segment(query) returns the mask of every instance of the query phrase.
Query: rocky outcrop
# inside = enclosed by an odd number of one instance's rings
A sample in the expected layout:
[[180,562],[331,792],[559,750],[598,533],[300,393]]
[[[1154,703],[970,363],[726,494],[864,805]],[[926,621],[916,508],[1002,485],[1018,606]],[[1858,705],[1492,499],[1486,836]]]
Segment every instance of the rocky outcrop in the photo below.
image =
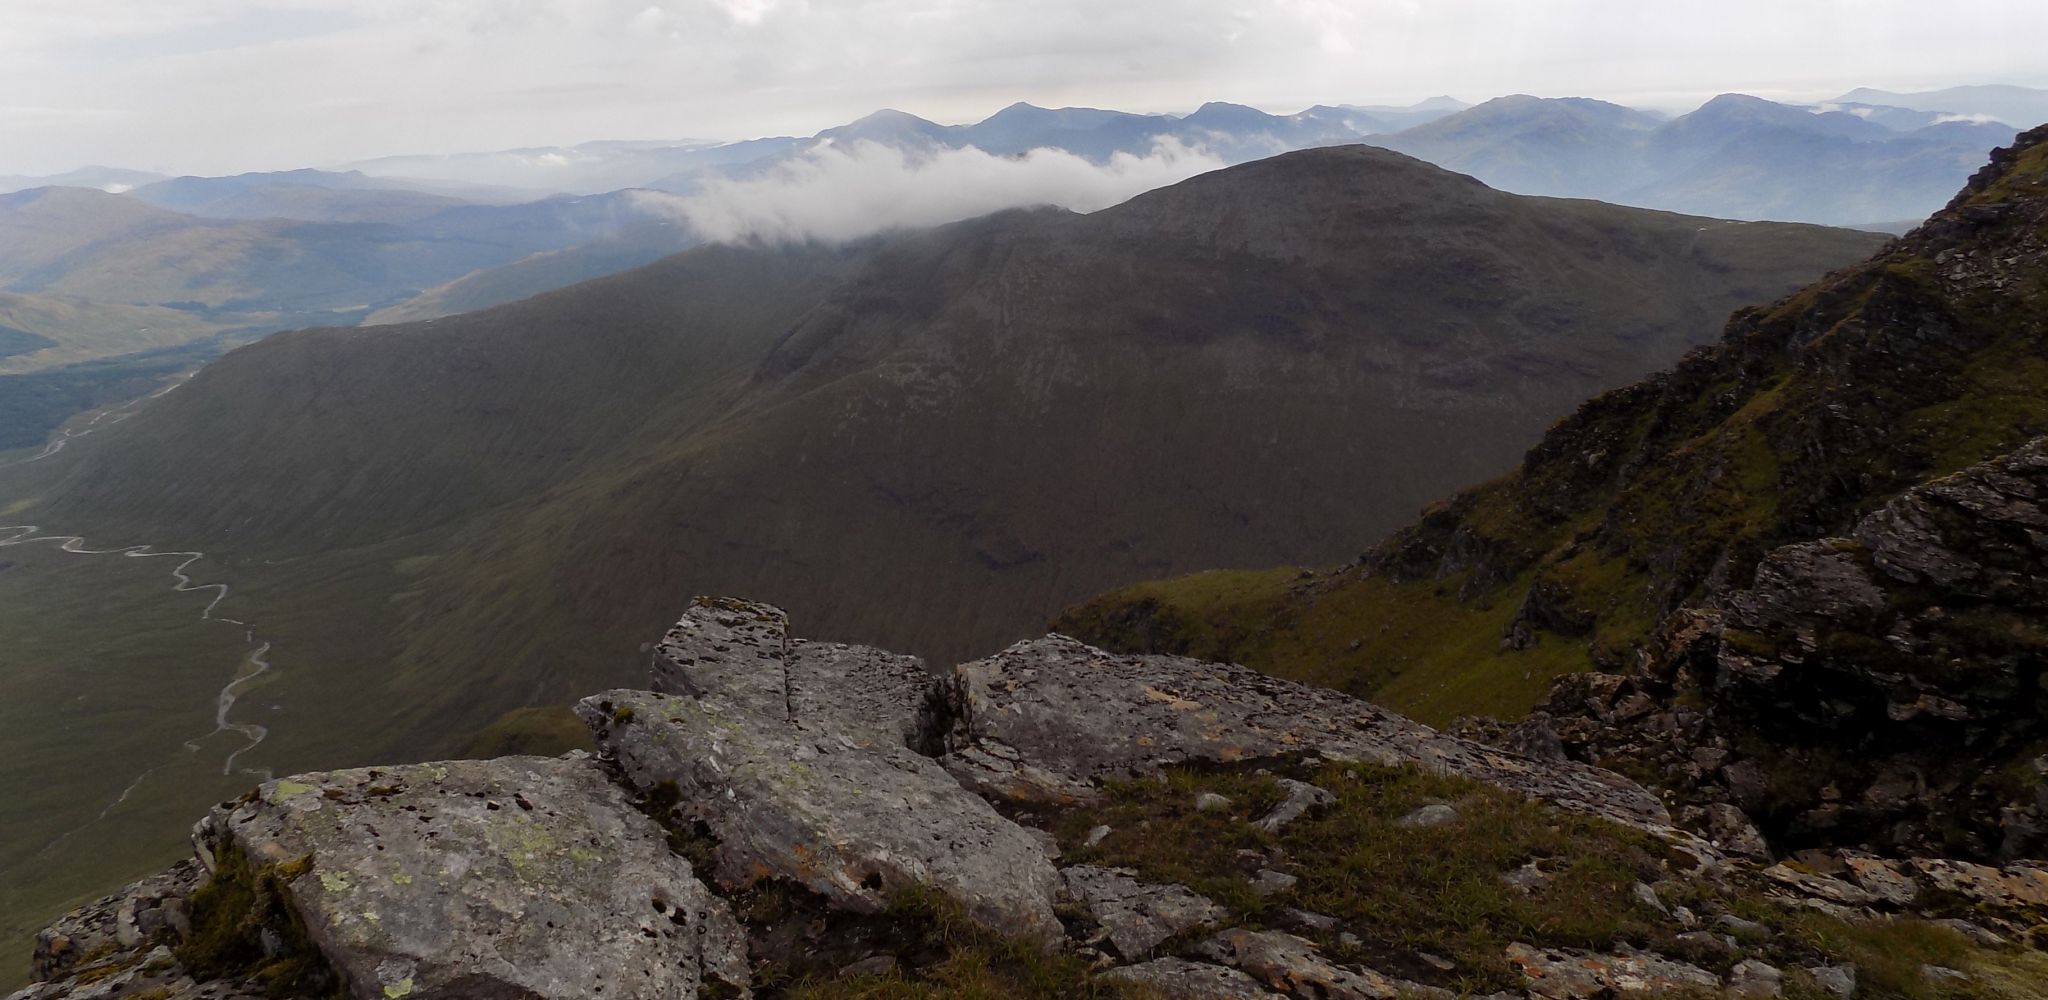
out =
[[773,878],[788,879],[846,909],[881,913],[894,895],[921,885],[948,895],[988,927],[1004,934],[1050,938],[1060,933],[1053,906],[1059,880],[1040,842],[953,780],[938,764],[900,745],[861,747],[843,734],[745,714],[734,703],[618,690],[585,701],[578,709],[593,726],[604,751],[616,760],[625,781],[669,810],[663,821],[702,829],[713,846],[717,878],[730,889]]
[[944,735],[945,765],[964,782],[991,795],[1021,801],[1060,801],[1085,797],[1104,779],[1158,774],[1164,766],[1193,761],[1225,762],[1305,756],[1413,765],[1479,780],[1514,792],[1637,826],[1666,827],[1670,818],[1656,797],[1615,774],[1568,761],[1539,761],[1445,734],[1353,698],[1251,671],[1243,667],[1164,656],[1118,656],[1058,634],[1014,645],[995,656],[963,665],[945,689],[946,713],[953,722]]
[[1896,853],[1951,854],[2013,860],[2048,849],[2048,759],[2034,759],[2048,730],[2048,699],[2040,685],[2048,664],[2048,637],[2039,630],[2048,605],[2048,441],[2040,438],[2013,453],[1907,490],[1859,521],[1851,534],[1782,546],[1762,558],[1748,586],[1714,594],[1705,606],[1675,613],[1646,647],[1642,668],[1628,675],[1592,675],[1560,681],[1540,719],[1496,738],[1513,739],[1541,725],[1581,759],[1626,759],[1655,766],[1663,784],[1681,794],[1681,817],[1740,853],[1761,849],[1763,842],[1744,830],[1750,819],[1784,851],[1826,845]]
[[[1625,779],[1572,761],[1528,758],[1457,739],[1354,700],[1223,665],[1168,657],[1117,657],[1057,635],[1024,643],[937,679],[914,660],[867,648],[792,640],[779,609],[741,601],[703,599],[659,645],[651,691],[608,691],[577,706],[603,752],[322,772],[275,780],[216,810],[194,830],[198,859],[80,909],[45,931],[36,953],[37,984],[9,1000],[240,1000],[260,995],[447,998],[783,996],[788,983],[846,982],[850,991],[931,970],[946,985],[1020,970],[1119,997],[1336,1000],[1448,997],[1464,975],[1522,976],[1520,997],[1594,997],[1695,988],[1766,996],[1784,962],[1811,957],[1720,902],[1727,893],[1855,920],[1913,912],[1923,897],[1971,901],[1977,916],[1957,929],[2000,948],[2048,915],[2048,876],[2036,868],[1854,855],[1823,866],[1746,867],[1667,827],[1652,798]],[[1374,927],[1323,859],[1294,856],[1295,838],[1381,810],[1378,829],[1470,838],[1468,815],[1518,796],[1539,799],[1538,814],[1600,832],[1707,911],[1669,906],[1643,881],[1615,904],[1653,917],[1674,942],[1712,949],[1726,976],[1653,952],[1588,953],[1538,939],[1472,963],[1387,949],[1405,934]],[[1193,869],[1172,850],[1124,865],[1090,862],[1088,852],[1155,847],[1150,834],[1182,821],[1243,846]],[[1566,870],[1486,851],[1463,862],[1501,866],[1490,878],[1536,906]],[[1364,803],[1373,783],[1420,780],[1463,788],[1451,802]],[[1166,811],[1100,820],[1102,809],[1136,808],[1129,779],[1150,777]],[[1226,796],[1199,782],[1236,781]]]
[[195,836],[219,878],[232,856],[277,870],[307,937],[353,995],[396,998],[573,997],[660,998],[695,995],[711,979],[737,987],[747,984],[745,937],[727,905],[694,876],[687,861],[668,850],[661,828],[634,810],[598,764],[588,759],[509,758],[310,774],[266,783],[248,800],[210,816]]
[[1506,959],[1524,974],[1531,996],[1553,1000],[1593,1000],[1610,997],[1664,997],[1720,991],[1722,979],[1696,966],[1645,953],[1594,954],[1574,951],[1550,951],[1515,942],[1506,949]]

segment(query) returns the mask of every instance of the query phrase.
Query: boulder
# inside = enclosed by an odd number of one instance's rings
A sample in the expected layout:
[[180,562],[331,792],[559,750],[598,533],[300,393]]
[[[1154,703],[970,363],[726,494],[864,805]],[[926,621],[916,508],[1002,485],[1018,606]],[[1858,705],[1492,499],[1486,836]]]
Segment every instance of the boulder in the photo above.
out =
[[366,1000],[397,998],[589,997],[600,988],[612,1000],[694,998],[709,979],[744,988],[748,980],[745,935],[721,901],[668,848],[661,828],[636,811],[594,760],[514,758],[313,773],[268,782],[243,802],[223,807],[202,823],[197,838],[219,877],[235,877],[236,868],[270,871],[281,881],[309,939],[354,996]]
[[1326,790],[1312,784],[1288,778],[1281,778],[1276,781],[1286,793],[1286,799],[1265,816],[1256,821],[1254,825],[1269,833],[1276,833],[1281,829],[1315,810],[1325,808],[1335,803],[1335,796]]
[[1126,962],[1147,958],[1159,944],[1176,935],[1215,923],[1226,917],[1226,911],[1212,901],[1184,887],[1170,884],[1151,884],[1138,881],[1133,870],[1092,866],[1075,866],[1061,872],[1068,897],[1081,904],[1101,930],[1101,934]]
[[1586,952],[1538,949],[1519,942],[1507,946],[1504,957],[1521,972],[1531,995],[1556,1000],[1586,1000],[1609,997],[1659,997],[1683,994],[1690,991],[1716,992],[1723,986],[1719,978],[1701,968],[1648,953],[1595,954]]
[[1281,995],[1266,990],[1254,979],[1242,972],[1221,966],[1175,958],[1162,958],[1141,964],[1116,968],[1102,974],[1103,980],[1141,984],[1166,1000],[1286,1000]]
[[790,879],[844,910],[877,914],[901,891],[924,885],[954,900],[976,921],[1003,934],[1050,940],[1062,932],[1053,910],[1059,877],[1037,839],[960,785],[934,761],[897,744],[864,744],[842,733],[749,714],[745,705],[713,696],[697,698],[621,690],[586,699],[577,708],[630,785],[671,811],[670,823],[703,830],[712,844],[718,881],[732,889],[770,878]]

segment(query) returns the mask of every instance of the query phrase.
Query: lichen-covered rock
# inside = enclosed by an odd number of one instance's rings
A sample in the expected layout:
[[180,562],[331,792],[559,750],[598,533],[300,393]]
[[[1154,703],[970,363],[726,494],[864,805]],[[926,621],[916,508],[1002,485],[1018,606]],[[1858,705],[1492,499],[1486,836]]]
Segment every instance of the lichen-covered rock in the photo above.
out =
[[1076,866],[1061,871],[1068,896],[1083,906],[1101,930],[1101,934],[1126,962],[1147,958],[1161,943],[1178,934],[1221,921],[1227,911],[1210,900],[1182,886],[1144,883],[1130,869]]
[[276,866],[308,936],[355,997],[372,1000],[395,998],[578,997],[667,999],[696,997],[709,978],[742,988],[748,980],[745,937],[723,902],[692,874],[688,862],[669,851],[661,828],[636,811],[595,761],[572,759],[513,758],[314,773],[268,782],[250,799],[215,812],[199,836],[215,859],[237,854],[253,865]]
[[63,976],[31,986],[9,995],[6,1000],[269,1000],[272,993],[259,983],[236,980],[197,981],[177,961],[169,947],[160,945],[146,949],[134,948],[106,953]]
[[190,928],[190,897],[205,874],[197,861],[183,861],[164,872],[141,880],[120,891],[76,908],[38,933],[30,966],[33,978],[40,981],[63,979],[90,956],[102,956],[118,951],[129,951],[183,934]]
[[922,885],[956,899],[977,921],[1004,934],[1049,939],[1061,933],[1053,908],[1059,879],[1038,840],[953,780],[936,762],[899,745],[863,745],[842,733],[816,730],[750,714],[729,701],[616,690],[586,700],[577,708],[628,781],[653,799],[674,805],[676,823],[702,827],[715,845],[719,881],[732,888],[779,876],[801,884],[837,906],[857,912],[880,912],[896,893]]
[[[1574,677],[1558,683],[1547,710],[1569,753],[1582,759],[1629,759],[1657,773],[1687,815],[1712,816],[1714,807],[1740,807],[1773,843],[1788,849],[1817,845],[2007,861],[2038,856],[2048,847],[2048,761],[2036,761],[2048,721],[2036,684],[2044,648],[2039,623],[2048,612],[2048,437],[2000,457],[1902,490],[1839,535],[1783,545],[1764,554],[1749,576],[1738,575],[1666,621],[1647,646],[1643,667],[1628,677]],[[1657,710],[1632,719],[1621,707],[1645,698]],[[1724,848],[1743,853],[1740,838],[1722,838]]]
[[1140,984],[1168,1000],[1286,1000],[1283,996],[1263,988],[1257,980],[1235,969],[1177,958],[1161,958],[1145,963],[1117,968],[1102,974],[1101,979]]
[[1286,798],[1268,814],[1255,822],[1255,826],[1269,833],[1276,833],[1286,826],[1318,809],[1326,807],[1335,802],[1335,796],[1326,790],[1308,783],[1288,778],[1280,778],[1276,781],[1286,794]]
[[1331,1000],[1395,1000],[1407,985],[1372,971],[1335,965],[1322,956],[1311,941],[1285,933],[1234,928],[1219,933],[1200,945],[1205,956],[1243,970],[1272,987],[1285,992]]
[[791,639],[787,613],[771,605],[729,598],[699,597],[656,646],[651,685],[658,692],[725,703],[745,714],[845,735],[864,745],[879,742],[907,745],[918,739],[935,681],[919,658],[863,646]]
[[1584,764],[1534,760],[1451,736],[1358,700],[1231,665],[1164,656],[1118,656],[1058,634],[1014,645],[995,656],[960,666],[945,695],[952,724],[945,737],[947,769],[988,795],[1056,801],[1086,797],[1102,778],[1155,775],[1164,766],[1185,761],[1230,761],[1308,755],[1413,765],[1481,780],[1515,792],[1635,825],[1665,827],[1670,818],[1656,797],[1617,775]]
[[1649,953],[1594,954],[1585,952],[1539,949],[1519,942],[1507,946],[1504,957],[1521,972],[1530,995],[1555,1000],[1591,1000],[1608,997],[1664,997],[1720,990],[1722,980],[1703,969]]

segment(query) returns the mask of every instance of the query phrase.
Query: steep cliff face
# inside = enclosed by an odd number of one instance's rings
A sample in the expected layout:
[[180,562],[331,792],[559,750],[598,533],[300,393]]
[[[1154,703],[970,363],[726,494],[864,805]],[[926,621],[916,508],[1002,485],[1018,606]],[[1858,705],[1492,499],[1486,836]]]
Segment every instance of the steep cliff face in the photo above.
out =
[[[68,915],[40,935],[32,985],[9,1000],[252,1000],[257,996],[437,1000],[700,997],[1366,1000],[1467,995],[1556,1000],[1679,995],[1874,995],[2022,997],[2048,977],[2048,960],[2010,940],[2048,915],[2048,871],[1925,859],[1831,856],[1834,873],[1732,859],[1721,845],[1675,829],[1659,799],[1622,776],[1569,760],[1511,752],[1448,735],[1353,699],[1214,662],[1110,654],[1055,634],[933,676],[913,659],[866,647],[791,639],[782,610],[755,602],[701,598],[656,646],[651,690],[605,691],[578,704],[602,752],[329,771],[278,779],[215,809],[194,828],[196,858]],[[1960,901],[1972,920],[1934,920]]]
[[[1550,713],[1580,716],[1579,753],[1639,753],[1652,728],[1714,734],[1671,754],[1654,779],[1691,789],[1689,818],[1732,798],[1787,847],[1836,842],[2009,855],[2039,851],[2041,777],[2032,766],[2042,715],[2039,598],[2027,575],[2040,558],[2036,437],[2048,432],[2048,130],[2036,129],[1998,153],[1941,214],[1875,256],[1770,307],[1737,312],[1722,343],[1641,384],[1596,398],[1554,429],[1513,474],[1442,503],[1344,570],[1320,576],[1196,580],[1139,587],[1069,612],[1060,627],[1113,647],[1201,652],[1377,694],[1441,719],[1476,709],[1515,718],[1543,700],[1549,678],[1593,668],[1633,674],[1627,682],[1571,680],[1549,702]],[[1616,724],[1617,714],[1647,721],[1626,741],[1596,731]],[[1599,710],[1579,710],[1590,684]]]
[[2048,693],[2041,684],[2048,661],[2048,589],[2048,439],[2038,439],[2016,452],[1906,491],[1858,522],[1850,534],[1781,546],[1760,560],[1749,586],[1712,592],[1707,602],[1667,617],[1627,678],[1593,673],[1559,685],[1534,728],[1553,727],[1578,755],[1631,763],[1631,771],[1683,794],[1695,814],[1729,800],[1757,819],[1783,849],[1843,842],[2011,859],[2041,855],[2048,826]]

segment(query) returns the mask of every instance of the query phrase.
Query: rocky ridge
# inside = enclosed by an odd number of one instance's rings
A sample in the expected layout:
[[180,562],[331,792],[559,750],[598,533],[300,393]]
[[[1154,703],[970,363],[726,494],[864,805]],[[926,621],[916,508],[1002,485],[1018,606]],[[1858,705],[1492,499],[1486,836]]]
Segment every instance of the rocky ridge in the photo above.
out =
[[2048,852],[2048,699],[2043,698],[2042,574],[2048,486],[2041,467],[2048,422],[2048,126],[1999,151],[1942,212],[1869,259],[1770,306],[1737,311],[1720,343],[1639,384],[1594,398],[1553,429],[1512,474],[1443,501],[1346,568],[1263,583],[1217,600],[1215,583],[1146,585],[1075,609],[1059,627],[1109,648],[1214,655],[1431,710],[1437,720],[1484,713],[1522,725],[1470,720],[1460,732],[1531,752],[1608,764],[1665,793],[1677,823],[1740,850],[1964,857],[1997,868]]
[[[934,677],[915,660],[864,647],[793,640],[779,608],[728,599],[700,599],[656,647],[651,690],[606,691],[577,706],[603,751],[326,772],[279,779],[216,809],[194,828],[195,859],[70,914],[40,935],[32,986],[10,998],[611,997],[958,995],[966,976],[995,996],[1397,998],[1500,990],[1505,996],[1778,995],[1790,985],[1851,995],[1856,972],[1787,922],[1823,918],[1845,927],[1909,919],[1926,896],[1975,900],[2001,916],[1943,931],[1976,938],[1985,964],[1917,973],[1971,983],[2004,967],[1998,951],[2048,913],[2048,870],[1845,856],[1836,870],[1750,864],[1672,826],[1662,804],[1626,778],[1566,759],[1526,756],[1450,736],[1355,700],[1220,664],[1162,656],[1120,657],[1054,634]],[[1307,855],[1308,838],[1376,822],[1386,838],[1429,837],[1446,857],[1484,856],[1487,890],[1517,906],[1597,907],[1628,918],[1610,930],[1546,931],[1538,924],[1447,958],[1419,946],[1380,947],[1391,928],[1345,902],[1360,886],[1329,882],[1348,851],[1381,839],[1343,833],[1327,858]],[[1500,827],[1613,847],[1613,858],[1499,846]],[[1228,861],[1169,881],[1164,866],[1240,844]]]

